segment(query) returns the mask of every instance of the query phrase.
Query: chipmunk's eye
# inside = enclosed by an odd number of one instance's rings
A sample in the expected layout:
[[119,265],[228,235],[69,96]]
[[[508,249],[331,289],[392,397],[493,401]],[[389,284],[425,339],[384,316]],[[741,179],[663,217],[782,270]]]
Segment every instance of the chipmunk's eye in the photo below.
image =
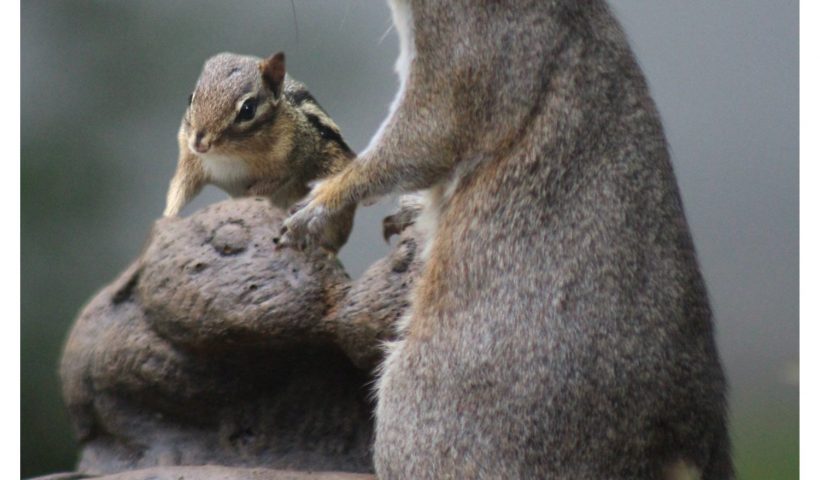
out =
[[191,105],[193,97],[193,93],[190,93],[188,97],[187,102],[189,106]]
[[257,100],[254,98],[248,98],[242,105],[236,117],[235,122],[239,123],[250,120],[254,117],[256,111],[257,105]]

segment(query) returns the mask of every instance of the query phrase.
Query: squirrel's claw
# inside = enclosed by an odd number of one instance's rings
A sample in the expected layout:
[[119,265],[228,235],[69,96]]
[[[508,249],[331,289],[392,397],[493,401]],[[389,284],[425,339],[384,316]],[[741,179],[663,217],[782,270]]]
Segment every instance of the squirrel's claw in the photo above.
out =
[[327,224],[328,216],[325,209],[320,206],[315,206],[311,203],[305,204],[298,204],[292,209],[290,217],[286,219],[280,232],[280,236],[276,242],[277,248],[290,247],[299,250],[303,250],[311,246],[319,244],[324,230]]

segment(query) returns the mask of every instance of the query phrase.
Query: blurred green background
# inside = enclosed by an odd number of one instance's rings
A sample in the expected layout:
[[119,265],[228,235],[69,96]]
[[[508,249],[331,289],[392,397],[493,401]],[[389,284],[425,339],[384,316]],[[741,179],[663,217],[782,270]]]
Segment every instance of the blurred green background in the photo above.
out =
[[[295,14],[290,1],[32,1],[21,3],[22,319],[21,397],[22,475],[30,476],[74,468],[76,448],[61,401],[56,369],[61,347],[75,315],[96,290],[115,277],[139,251],[153,221],[162,212],[165,190],[177,159],[175,136],[185,103],[205,59],[221,50],[264,56],[281,49],[287,53],[289,73],[306,84],[339,125],[354,150],[362,150],[385,115],[397,85],[392,67],[398,48],[387,7],[380,0],[296,1]],[[662,113],[689,219],[712,298],[720,347],[731,384],[731,416],[736,462],[741,479],[785,479],[798,477],[798,1],[754,0],[741,2],[612,0],[613,8],[625,27]],[[380,219],[391,209],[390,202],[359,210],[353,235],[341,257],[353,277],[388,250],[379,236]],[[184,214],[225,196],[210,188]]]

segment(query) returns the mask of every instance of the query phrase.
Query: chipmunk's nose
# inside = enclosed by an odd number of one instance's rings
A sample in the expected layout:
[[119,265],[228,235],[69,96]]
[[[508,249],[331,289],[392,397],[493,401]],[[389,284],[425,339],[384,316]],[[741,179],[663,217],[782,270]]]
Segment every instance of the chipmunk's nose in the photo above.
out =
[[209,142],[204,140],[205,135],[205,131],[198,131],[196,134],[191,146],[195,153],[205,153],[209,150],[210,146]]

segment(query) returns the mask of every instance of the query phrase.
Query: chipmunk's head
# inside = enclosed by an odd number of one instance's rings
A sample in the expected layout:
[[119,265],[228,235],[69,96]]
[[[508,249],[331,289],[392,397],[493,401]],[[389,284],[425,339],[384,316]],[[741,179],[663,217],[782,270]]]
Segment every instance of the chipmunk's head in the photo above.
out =
[[234,155],[233,147],[240,145],[256,135],[275,122],[282,95],[285,78],[285,55],[279,52],[263,60],[254,57],[225,53],[218,54],[207,61],[193,91],[188,100],[188,108],[184,117],[183,130],[187,137],[188,148],[196,155],[216,154],[223,155]]

